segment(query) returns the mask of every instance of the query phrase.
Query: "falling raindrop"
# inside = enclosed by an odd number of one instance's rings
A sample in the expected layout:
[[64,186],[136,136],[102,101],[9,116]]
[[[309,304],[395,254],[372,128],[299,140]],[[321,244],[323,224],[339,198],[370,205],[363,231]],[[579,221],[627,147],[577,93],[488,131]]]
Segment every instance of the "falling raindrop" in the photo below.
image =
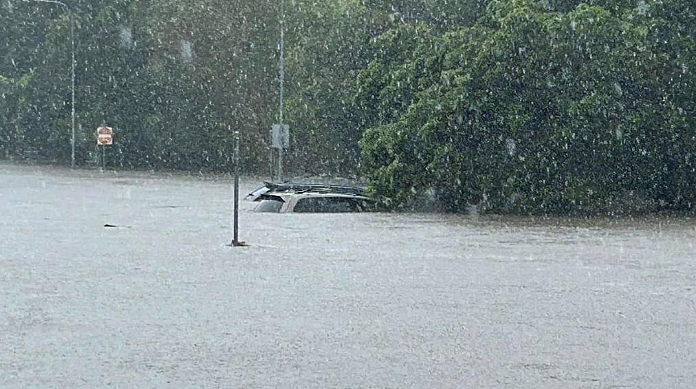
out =
[[194,55],[191,42],[187,40],[182,40],[181,43],[181,52],[182,60],[186,63],[191,63],[193,59]]
[[636,12],[641,15],[646,15],[648,9],[648,5],[646,4],[645,0],[639,0],[637,3],[636,8]]
[[506,141],[506,148],[509,156],[514,156],[516,152],[516,146],[515,141],[511,138],[507,138]]
[[133,39],[131,29],[126,27],[121,27],[120,32],[120,46],[128,49],[132,47],[133,45]]

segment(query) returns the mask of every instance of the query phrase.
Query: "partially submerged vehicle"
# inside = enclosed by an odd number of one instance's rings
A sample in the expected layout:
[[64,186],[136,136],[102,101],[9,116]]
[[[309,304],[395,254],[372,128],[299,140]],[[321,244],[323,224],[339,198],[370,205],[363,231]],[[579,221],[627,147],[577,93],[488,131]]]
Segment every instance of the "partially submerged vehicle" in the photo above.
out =
[[356,186],[290,183],[275,184],[271,183],[265,183],[265,185],[246,196],[246,200],[259,202],[254,211],[261,212],[286,213],[290,212],[303,213],[331,213],[364,212],[376,211],[376,201],[365,195],[364,188]]

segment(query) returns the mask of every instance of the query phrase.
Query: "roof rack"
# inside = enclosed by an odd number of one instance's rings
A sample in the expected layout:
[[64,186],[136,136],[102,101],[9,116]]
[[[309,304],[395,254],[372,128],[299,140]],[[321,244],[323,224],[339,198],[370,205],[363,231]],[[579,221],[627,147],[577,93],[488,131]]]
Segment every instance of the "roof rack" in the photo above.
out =
[[276,183],[264,182],[265,186],[271,191],[278,192],[293,192],[300,193],[304,192],[327,193],[351,194],[354,195],[364,195],[365,191],[365,188],[356,186],[321,184],[301,183]]

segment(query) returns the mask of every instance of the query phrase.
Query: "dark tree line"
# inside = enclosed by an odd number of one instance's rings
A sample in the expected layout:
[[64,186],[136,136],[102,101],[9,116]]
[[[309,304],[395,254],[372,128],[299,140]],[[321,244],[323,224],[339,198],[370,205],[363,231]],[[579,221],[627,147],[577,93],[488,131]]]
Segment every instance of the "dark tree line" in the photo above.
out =
[[[692,210],[695,196],[696,7],[688,0],[333,0],[285,0],[286,44],[286,119],[293,132],[286,168],[297,173],[362,174],[370,180],[375,195],[394,208],[407,208],[427,197],[445,211],[459,211],[475,204],[497,212],[565,213],[604,212],[632,206]],[[96,162],[94,131],[103,121],[116,129],[115,144],[110,150],[110,163],[124,167],[227,171],[232,165],[232,131],[241,131],[244,170],[262,173],[268,170],[268,130],[278,117],[279,2],[230,0],[65,0],[76,20],[77,159],[80,166]],[[70,161],[70,28],[68,12],[56,4],[0,0],[0,158],[66,162]]]

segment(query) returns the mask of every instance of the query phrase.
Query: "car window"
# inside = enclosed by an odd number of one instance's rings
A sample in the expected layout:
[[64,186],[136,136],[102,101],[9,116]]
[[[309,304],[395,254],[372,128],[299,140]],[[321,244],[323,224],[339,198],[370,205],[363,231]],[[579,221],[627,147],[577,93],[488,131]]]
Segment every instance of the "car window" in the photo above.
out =
[[354,212],[358,212],[359,210],[357,203],[354,199],[339,197],[315,197],[313,198],[305,198],[298,200],[297,204],[295,205],[294,212],[305,213],[331,213]]
[[280,200],[276,200],[266,199],[268,200],[263,200],[259,203],[255,209],[256,212],[265,212],[276,213],[280,211],[284,203]]

